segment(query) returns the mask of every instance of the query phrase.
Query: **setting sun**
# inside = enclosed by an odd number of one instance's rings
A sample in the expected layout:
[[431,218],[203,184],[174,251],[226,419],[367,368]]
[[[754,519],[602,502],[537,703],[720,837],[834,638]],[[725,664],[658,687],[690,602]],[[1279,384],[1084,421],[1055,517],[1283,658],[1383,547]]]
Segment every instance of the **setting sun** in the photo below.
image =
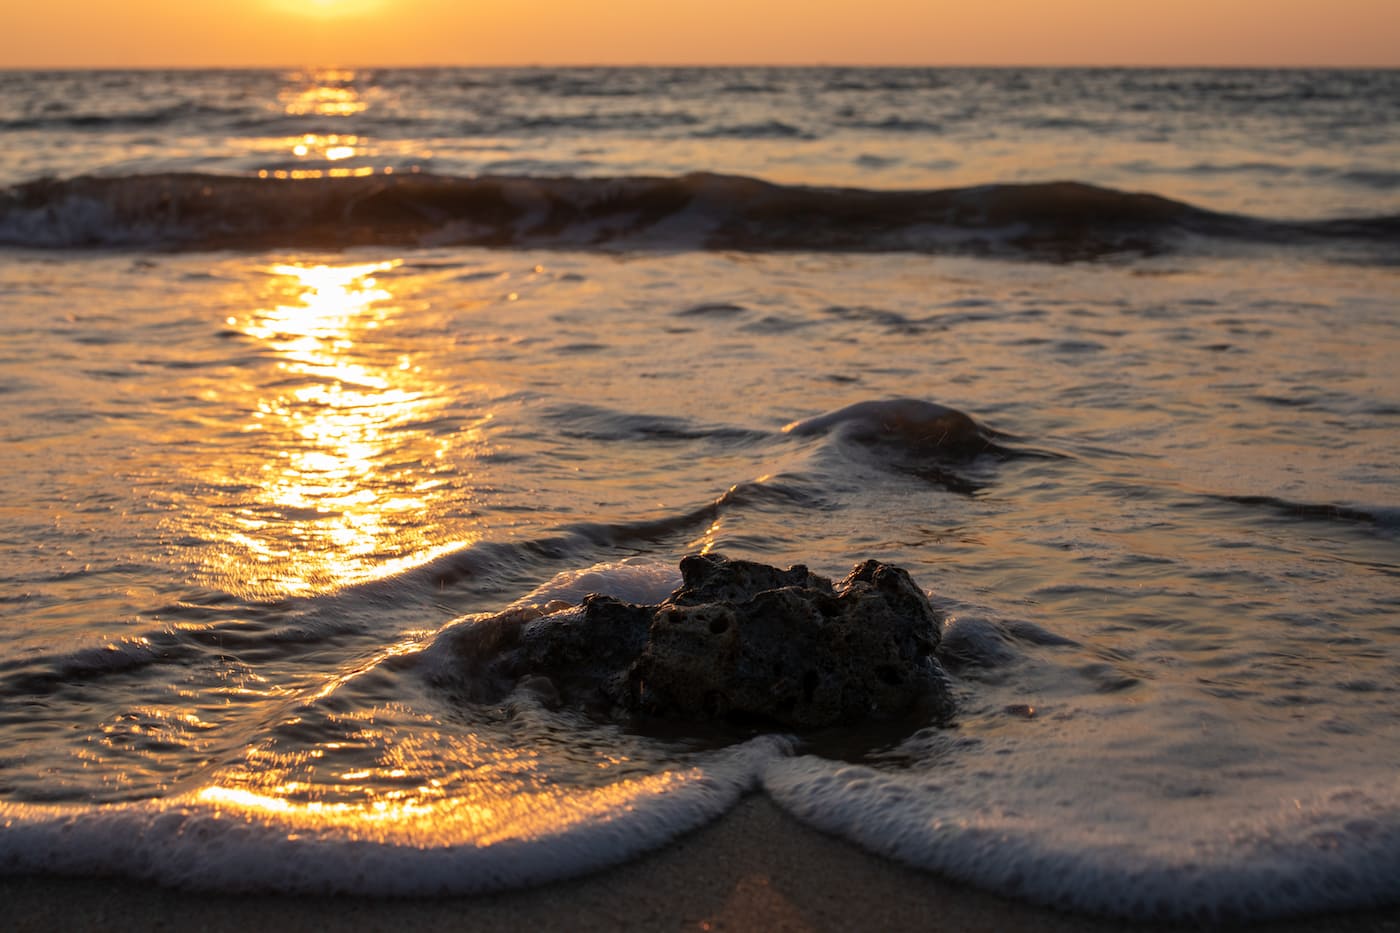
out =
[[384,0],[268,0],[270,6],[277,11],[321,19],[341,18],[361,16],[376,12],[384,6]]

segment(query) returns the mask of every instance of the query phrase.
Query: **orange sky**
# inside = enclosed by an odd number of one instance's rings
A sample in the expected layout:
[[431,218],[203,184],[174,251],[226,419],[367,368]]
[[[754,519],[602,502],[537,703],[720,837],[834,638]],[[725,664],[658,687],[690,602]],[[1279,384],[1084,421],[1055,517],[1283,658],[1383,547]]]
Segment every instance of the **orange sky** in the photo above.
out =
[[509,0],[15,0],[0,20],[0,67],[198,66],[670,63],[1071,64],[1362,65],[1400,66],[1400,0],[980,0]]

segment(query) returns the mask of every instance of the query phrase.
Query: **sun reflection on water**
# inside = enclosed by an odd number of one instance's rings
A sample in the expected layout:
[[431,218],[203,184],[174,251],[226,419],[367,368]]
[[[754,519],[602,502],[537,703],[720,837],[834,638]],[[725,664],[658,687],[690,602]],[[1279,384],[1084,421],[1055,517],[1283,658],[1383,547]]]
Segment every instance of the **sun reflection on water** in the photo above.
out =
[[327,69],[308,73],[295,74],[287,87],[279,95],[286,114],[296,116],[346,117],[361,113],[368,109],[369,104],[361,95],[355,84],[356,72],[348,70]]
[[[231,818],[269,823],[290,832],[425,847],[465,845],[483,847],[508,841],[545,838],[581,825],[597,825],[635,808],[639,801],[683,789],[704,776],[695,768],[681,766],[638,775],[626,754],[599,758],[589,781],[558,783],[541,769],[542,750],[527,743],[519,747],[497,743],[471,730],[440,731],[430,716],[397,708],[366,710],[314,719],[305,735],[317,737],[314,746],[264,744],[249,749],[245,762],[228,768],[193,794],[196,800]],[[283,724],[293,732],[302,725],[300,717]]]
[[393,109],[398,94],[357,71],[344,69],[321,69],[286,73],[276,102],[282,116],[290,117],[299,130],[291,135],[266,137],[258,141],[259,155],[270,163],[256,171],[259,177],[288,180],[363,177],[379,174],[392,175],[399,171],[417,174],[434,154],[420,141],[378,139],[365,133],[363,123],[353,119],[376,107]]
[[392,344],[385,337],[399,311],[392,294],[375,277],[400,265],[398,260],[350,265],[279,264],[270,268],[278,303],[244,317],[229,317],[228,325],[260,343],[273,355],[275,372],[244,388],[250,395],[240,406],[251,416],[243,428],[245,455],[227,464],[215,487],[254,489],[254,496],[222,515],[224,544],[210,569],[222,586],[236,591],[283,595],[323,590],[393,573],[465,543],[460,537],[444,542],[436,524],[453,452],[480,442],[479,428],[446,431],[437,419],[444,393],[423,377],[411,346]]
[[426,784],[412,793],[375,796],[359,801],[294,800],[290,797],[306,789],[298,787],[276,787],[261,790],[220,783],[206,786],[195,794],[197,801],[231,811],[233,816],[280,825],[292,833],[317,833],[355,840],[420,847],[469,846],[478,848],[563,834],[575,826],[599,824],[636,808],[639,802],[701,780],[698,770],[680,770],[627,779],[591,789],[530,787],[520,782],[499,780],[459,789],[450,796]]
[[359,152],[360,137],[356,135],[326,134],[307,133],[293,143],[292,150],[294,155],[305,156],[315,153],[329,161],[337,161],[353,157]]

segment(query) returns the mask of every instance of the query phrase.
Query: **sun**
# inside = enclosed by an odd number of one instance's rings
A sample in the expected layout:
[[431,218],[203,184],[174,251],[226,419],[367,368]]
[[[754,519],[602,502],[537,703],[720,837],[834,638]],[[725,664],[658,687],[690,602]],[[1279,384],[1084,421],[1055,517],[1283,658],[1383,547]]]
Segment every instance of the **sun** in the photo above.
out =
[[280,12],[316,19],[339,19],[366,15],[377,11],[384,6],[386,0],[267,0],[268,4]]

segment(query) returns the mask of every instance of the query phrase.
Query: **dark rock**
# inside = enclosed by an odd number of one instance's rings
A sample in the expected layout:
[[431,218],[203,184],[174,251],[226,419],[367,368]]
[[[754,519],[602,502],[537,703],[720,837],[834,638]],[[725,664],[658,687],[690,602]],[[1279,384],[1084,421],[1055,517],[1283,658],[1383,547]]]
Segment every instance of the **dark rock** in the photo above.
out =
[[611,716],[619,695],[625,692],[627,671],[644,646],[654,607],[632,605],[606,596],[590,595],[577,607],[564,604],[517,608],[466,626],[456,636],[455,649],[466,670],[466,698],[475,702],[497,702],[517,687],[525,687],[548,705],[567,704]]
[[682,559],[679,566],[682,574],[682,585],[667,598],[663,605],[686,606],[742,600],[765,591],[787,587],[798,587],[833,594],[833,587],[829,580],[810,573],[804,565],[795,565],[785,571],[757,562],[729,559],[717,554],[694,554]]
[[516,688],[530,691],[552,706],[556,701],[615,719],[662,718],[689,721],[715,720],[801,729],[897,717],[919,710],[940,717],[952,711],[947,679],[934,654],[939,642],[940,619],[904,570],[874,561],[864,562],[837,585],[799,565],[786,570],[712,554],[688,556],[680,563],[684,583],[658,606],[636,606],[604,596],[589,596],[579,608],[517,610],[468,626],[457,645],[471,684],[469,699],[494,703]]

